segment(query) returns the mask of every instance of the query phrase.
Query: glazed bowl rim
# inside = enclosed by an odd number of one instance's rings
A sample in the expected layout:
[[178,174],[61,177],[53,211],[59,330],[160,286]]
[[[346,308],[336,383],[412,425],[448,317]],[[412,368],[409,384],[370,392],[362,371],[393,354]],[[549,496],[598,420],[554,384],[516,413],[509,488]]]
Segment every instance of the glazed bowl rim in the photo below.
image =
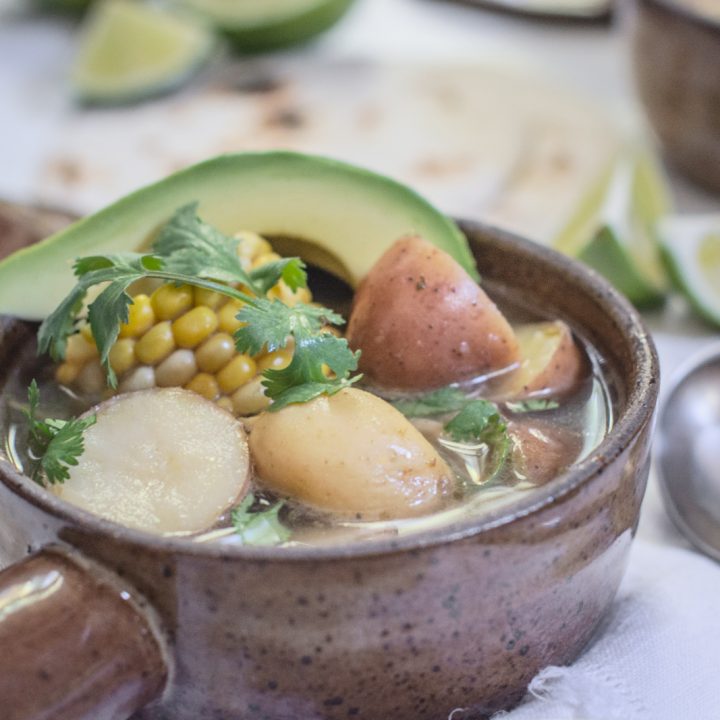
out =
[[556,251],[493,226],[475,221],[458,221],[472,246],[474,235],[481,236],[549,265],[601,302],[603,311],[612,315],[633,349],[634,381],[628,391],[624,409],[619,414],[609,432],[590,454],[538,490],[485,513],[478,519],[463,520],[441,527],[389,539],[325,546],[296,546],[282,547],[234,546],[211,542],[201,543],[179,536],[163,536],[127,527],[100,517],[64,501],[35,484],[0,456],[0,481],[26,501],[52,516],[82,527],[94,534],[143,547],[147,550],[232,561],[252,560],[281,562],[327,560],[377,556],[411,551],[448,543],[487,532],[538,512],[570,494],[599,475],[623,453],[653,415],[658,392],[659,363],[655,346],[640,315],[627,299],[611,286],[607,280],[583,264]]
[[704,27],[720,34],[720,18],[714,18],[682,3],[682,0],[638,0],[646,4],[653,4],[694,24]]

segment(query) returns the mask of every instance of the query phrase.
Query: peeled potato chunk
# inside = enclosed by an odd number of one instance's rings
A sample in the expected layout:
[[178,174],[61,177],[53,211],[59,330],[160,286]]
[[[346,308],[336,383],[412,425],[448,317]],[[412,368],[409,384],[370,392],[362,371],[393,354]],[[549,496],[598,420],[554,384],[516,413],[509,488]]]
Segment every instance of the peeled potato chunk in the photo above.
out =
[[402,414],[385,401],[367,392],[351,387],[331,396],[321,396],[306,403],[288,406],[276,412],[264,412],[257,420],[250,435],[250,448],[259,478],[266,486],[283,495],[297,499],[317,508],[364,519],[386,519],[416,516],[437,510],[452,486],[454,476],[436,450]]
[[250,460],[247,439],[242,423],[211,402],[190,391],[176,388],[145,390],[119,396],[98,405],[93,411],[98,421],[85,432],[85,450],[65,484],[53,486],[53,491],[63,499],[101,516],[130,527],[158,533],[192,533],[206,529],[215,523],[221,514],[245,495],[249,487]]
[[361,349],[360,369],[370,381],[382,387],[403,390],[423,390],[488,374],[514,364],[519,358],[518,347],[512,328],[500,311],[480,287],[450,255],[419,237],[407,237],[399,240],[379,259],[358,287],[348,325],[347,338],[352,349]]
[[521,359],[519,367],[507,375],[499,389],[499,395],[508,398],[525,398],[531,396],[561,396],[573,390],[581,379],[585,366],[585,362],[580,350],[574,341],[571,330],[565,322],[557,320],[523,325],[515,328],[515,335],[519,343]]

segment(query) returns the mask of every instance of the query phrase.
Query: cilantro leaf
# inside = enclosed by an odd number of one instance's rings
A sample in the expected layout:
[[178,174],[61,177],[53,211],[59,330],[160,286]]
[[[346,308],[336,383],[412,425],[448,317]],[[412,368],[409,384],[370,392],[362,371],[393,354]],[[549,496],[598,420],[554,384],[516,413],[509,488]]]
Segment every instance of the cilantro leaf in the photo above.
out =
[[[347,341],[322,330],[327,323],[338,324],[343,322],[342,318],[329,310],[299,303],[292,307],[262,298],[254,298],[238,312],[237,318],[246,324],[235,333],[236,346],[241,352],[258,353],[264,346],[269,351],[285,347],[290,337],[295,341],[291,363],[285,368],[279,370],[271,369],[265,370],[263,383],[267,396],[274,400],[269,410],[276,411],[292,403],[305,402],[322,394],[334,394],[358,379],[350,381],[349,374],[357,369],[359,353],[350,350]],[[326,365],[335,376],[329,379],[323,370]]]
[[[305,266],[299,258],[285,258],[249,272],[243,270],[237,251],[239,240],[226,236],[197,217],[197,202],[180,208],[161,230],[150,254],[127,253],[90,256],[76,260],[77,285],[41,326],[39,333],[39,352],[49,352],[56,361],[64,358],[68,337],[76,331],[76,322],[89,289],[97,284],[105,286],[88,308],[88,319],[110,387],[116,387],[117,379],[109,362],[109,354],[118,337],[121,325],[127,321],[133,299],[126,290],[137,280],[151,278],[209,289],[244,303],[237,317],[244,325],[235,335],[237,350],[253,354],[285,348],[291,338],[295,348],[292,363],[283,370],[265,370],[266,394],[274,401],[273,409],[279,409],[292,402],[303,402],[321,394],[332,394],[354,382],[349,376],[357,367],[358,354],[351,351],[346,342],[324,332],[324,326],[344,324],[343,317],[326,308],[299,303],[291,308],[276,300],[263,297],[268,290],[282,280],[293,291],[306,283]],[[326,378],[323,367],[329,367],[335,377]],[[224,283],[241,284],[242,290]]]
[[326,324],[339,325],[344,323],[343,318],[329,309],[300,303],[290,307],[277,300],[270,300],[263,298],[251,298],[237,315],[237,319],[246,324],[235,333],[236,346],[242,352],[257,354],[266,346],[269,352],[285,347],[288,337],[298,334],[307,335],[320,332]]
[[424,417],[444,414],[460,410],[471,401],[460,389],[452,387],[444,387],[421,396],[394,401],[393,406],[408,417]]
[[487,441],[506,432],[506,425],[495,404],[487,400],[477,399],[469,401],[457,415],[444,426],[444,431],[454,440],[460,442]]
[[[75,332],[75,322],[82,309],[88,290],[95,285],[110,283],[89,307],[89,315],[93,332],[111,383],[114,387],[114,376],[107,360],[110,349],[117,337],[121,323],[127,321],[129,305],[133,299],[124,291],[134,282],[158,270],[162,263],[158,258],[132,253],[118,255],[94,256],[77,260],[74,268],[78,283],[53,313],[44,320],[40,327],[38,335],[38,353],[49,353],[56,362],[64,358],[68,337]],[[92,306],[100,301],[94,312]]]
[[487,451],[484,457],[484,470],[483,474],[484,482],[488,482],[494,478],[503,466],[508,456],[510,445],[510,440],[506,424],[496,405],[489,401],[481,399],[470,400],[461,411],[444,426],[444,432],[451,438],[457,442],[482,443],[487,446]]
[[39,401],[39,392],[37,384],[33,379],[28,390],[29,409],[25,413],[29,426],[29,446],[35,462],[30,474],[31,479],[40,485],[62,483],[69,478],[69,468],[78,465],[78,459],[84,451],[84,440],[83,433],[96,422],[96,416],[66,420],[51,419],[39,420],[37,416]]
[[211,225],[201,220],[197,214],[198,203],[194,202],[180,208],[162,229],[152,248],[154,253],[164,258],[166,262],[166,270],[179,274],[234,283],[241,283],[251,286],[252,282],[242,266],[237,250],[240,240],[224,235]]
[[559,407],[559,402],[553,399],[539,398],[530,398],[530,399],[518,401],[509,401],[505,403],[506,408],[514,413],[518,414],[530,412],[538,412],[556,409]]
[[305,264],[298,258],[285,258],[265,264],[250,272],[250,279],[258,295],[263,295],[281,280],[285,282],[292,291],[306,286],[307,278],[305,270]]
[[277,545],[287,541],[291,535],[290,530],[282,524],[278,517],[284,503],[281,502],[262,510],[251,510],[256,503],[256,497],[250,492],[239,505],[231,511],[231,520],[237,534],[241,537],[243,544],[260,546],[265,545]]

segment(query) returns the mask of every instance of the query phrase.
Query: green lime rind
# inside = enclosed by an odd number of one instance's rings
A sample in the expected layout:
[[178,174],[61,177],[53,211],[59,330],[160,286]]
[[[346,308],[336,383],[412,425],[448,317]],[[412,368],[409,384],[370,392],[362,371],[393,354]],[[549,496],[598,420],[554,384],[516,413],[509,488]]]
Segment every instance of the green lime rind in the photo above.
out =
[[604,276],[640,308],[653,308],[662,304],[668,287],[668,279],[660,257],[656,232],[657,223],[670,209],[670,199],[665,178],[653,155],[646,149],[629,148],[615,160],[613,172],[607,177],[603,201],[588,241],[578,246],[574,254]]
[[[698,228],[692,233],[683,232],[682,227],[689,222],[695,224],[695,217],[676,221],[667,221],[661,225],[659,240],[661,256],[674,287],[681,292],[698,315],[714,326],[720,327],[720,282],[713,283],[700,270],[699,250],[702,242],[713,230],[720,231],[720,217],[715,217],[708,220],[715,225],[704,231]],[[716,271],[720,279],[720,265]],[[700,225],[705,224],[700,220]]]
[[190,80],[210,59],[217,48],[217,41],[212,31],[193,16],[143,4],[134,0],[106,0],[95,7],[84,21],[81,30],[80,47],[72,73],[73,94],[79,103],[87,105],[120,105],[138,102],[176,90]]
[[65,14],[80,15],[87,11],[94,0],[35,0],[34,5],[42,11]]
[[645,274],[640,270],[636,261],[628,251],[625,243],[621,242],[616,232],[606,224],[596,234],[577,257],[605,277],[632,302],[639,308],[646,309],[661,306],[665,300],[665,292],[650,282]]
[[[184,5],[200,14],[226,36],[235,50],[249,54],[284,48],[306,42],[329,29],[348,11],[354,0],[319,0],[310,6],[288,11],[284,16],[272,13],[249,20],[232,16],[232,7],[229,1],[227,12],[209,7],[203,0],[180,0]],[[271,6],[273,0],[262,0]]]
[[[476,277],[475,263],[466,239],[454,222],[409,188],[384,176],[331,159],[283,151],[223,155],[188,168],[133,193],[34,246],[15,253],[0,263],[0,313],[32,320],[44,319],[75,285],[71,267],[76,257],[147,249],[157,231],[179,207],[197,201],[200,217],[227,234],[248,230],[271,236],[306,238],[320,251],[316,258],[304,257],[335,273],[354,287],[391,244],[403,235],[418,233],[454,257],[466,270]],[[42,292],[37,289],[38,278],[42,278]]]

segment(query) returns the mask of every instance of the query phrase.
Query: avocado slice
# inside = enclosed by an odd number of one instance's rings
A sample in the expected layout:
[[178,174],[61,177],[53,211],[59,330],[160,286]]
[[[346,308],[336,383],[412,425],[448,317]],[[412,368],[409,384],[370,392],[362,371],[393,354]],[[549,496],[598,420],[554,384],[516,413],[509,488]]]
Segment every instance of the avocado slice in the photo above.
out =
[[322,157],[282,151],[223,155],[188,168],[133,193],[34,246],[19,251],[0,263],[0,313],[38,321],[52,312],[75,283],[71,267],[76,257],[147,249],[158,231],[179,207],[197,200],[200,217],[227,234],[246,229],[268,236],[299,239],[300,243],[284,242],[281,252],[294,252],[355,286],[393,241],[406,234],[419,234],[454,257],[469,272],[476,277],[474,261],[466,240],[456,225],[411,189],[388,178],[357,167]]
[[342,17],[354,0],[267,0],[251,3],[234,0],[181,0],[182,4],[194,10],[226,35],[237,51],[249,53],[260,52],[285,47],[304,42],[328,29]]

